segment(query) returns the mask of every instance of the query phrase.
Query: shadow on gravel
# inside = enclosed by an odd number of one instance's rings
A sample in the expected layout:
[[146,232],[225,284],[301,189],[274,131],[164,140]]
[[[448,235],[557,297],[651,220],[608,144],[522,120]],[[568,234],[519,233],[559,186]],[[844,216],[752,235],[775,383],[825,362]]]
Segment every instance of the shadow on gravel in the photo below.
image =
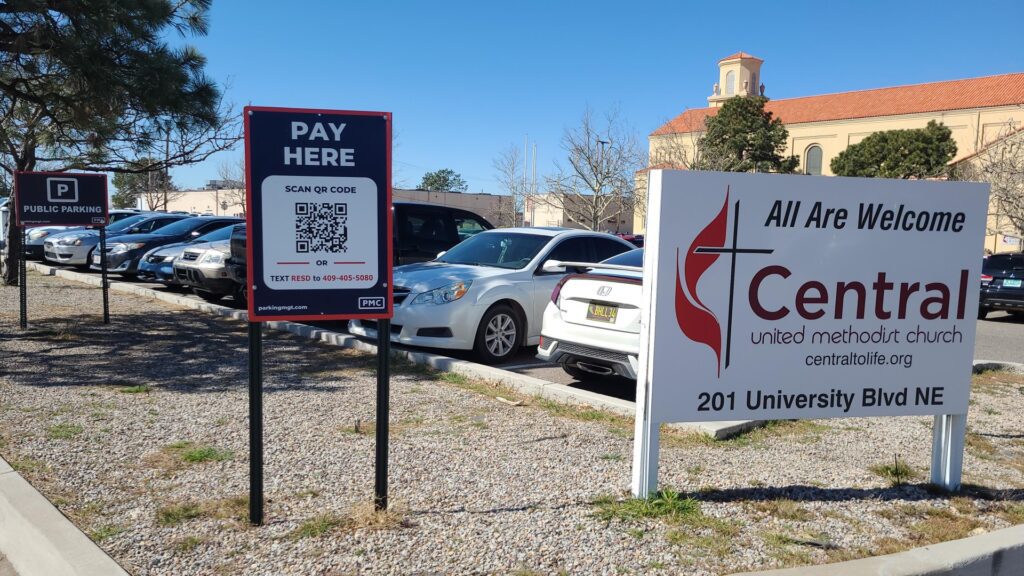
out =
[[[214,392],[247,386],[248,364],[247,325],[198,314],[184,314],[176,309],[142,314],[118,313],[111,313],[111,325],[102,325],[101,315],[79,315],[73,318],[30,319],[29,330],[20,331],[16,317],[7,316],[0,320],[0,348],[3,358],[0,373],[9,376],[20,385],[43,387],[62,386],[147,386],[156,389],[184,392]],[[333,377],[335,372],[362,368],[363,359],[344,356],[343,350],[267,329],[264,333],[264,359],[265,391],[269,393],[286,390],[335,391],[346,386],[344,378]],[[324,386],[325,375],[333,384]]]
[[886,501],[895,500],[914,501],[951,498],[963,496],[984,500],[1001,501],[1013,501],[1024,500],[1024,488],[997,489],[971,484],[964,484],[960,492],[948,492],[926,482],[884,488],[826,488],[798,485],[779,487],[736,488],[706,491],[690,494],[694,499],[707,501],[728,502],[769,501],[783,499],[798,501],[822,501],[826,502],[868,500]]

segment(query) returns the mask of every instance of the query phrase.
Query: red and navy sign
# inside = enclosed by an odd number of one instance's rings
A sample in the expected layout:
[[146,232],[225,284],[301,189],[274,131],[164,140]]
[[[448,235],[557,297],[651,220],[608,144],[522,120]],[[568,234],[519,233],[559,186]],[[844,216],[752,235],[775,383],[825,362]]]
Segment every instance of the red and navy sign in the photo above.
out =
[[60,226],[106,226],[108,222],[108,200],[106,174],[65,173],[57,172],[15,172],[16,225],[28,227],[53,225]]
[[250,321],[283,320],[332,320],[390,318],[392,314],[391,114],[386,112],[342,111],[245,107],[245,130],[247,202],[248,300]]

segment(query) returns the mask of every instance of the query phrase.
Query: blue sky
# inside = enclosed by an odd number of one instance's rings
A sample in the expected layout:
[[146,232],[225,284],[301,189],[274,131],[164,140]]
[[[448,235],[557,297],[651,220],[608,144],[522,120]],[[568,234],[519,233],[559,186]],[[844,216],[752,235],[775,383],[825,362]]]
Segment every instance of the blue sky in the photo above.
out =
[[[214,0],[209,36],[190,40],[208,59],[208,75],[227,86],[227,99],[239,105],[385,110],[394,113],[396,184],[415,188],[424,172],[448,167],[462,174],[472,192],[498,192],[491,161],[510,145],[522,148],[525,136],[537,144],[537,179],[552,171],[563,130],[576,124],[587,106],[598,113],[618,105],[622,117],[643,137],[686,108],[706,106],[720,58],[741,50],[765,59],[761,75],[770,98],[781,98],[1024,71],[1018,24],[1024,20],[1024,1],[971,2],[695,2],[525,1],[521,2],[439,1]],[[195,188],[216,177],[219,164],[242,158],[241,148],[217,155],[204,163],[171,172],[180,187]]]

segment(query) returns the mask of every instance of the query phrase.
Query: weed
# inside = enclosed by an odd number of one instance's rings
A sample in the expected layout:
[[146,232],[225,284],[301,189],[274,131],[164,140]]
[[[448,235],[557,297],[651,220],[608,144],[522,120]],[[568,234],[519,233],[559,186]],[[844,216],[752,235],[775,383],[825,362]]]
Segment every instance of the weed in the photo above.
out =
[[156,515],[158,524],[165,526],[172,526],[203,516],[203,512],[201,508],[197,503],[187,502],[162,507],[157,510]]
[[722,538],[715,534],[696,534],[681,530],[670,530],[666,535],[667,542],[674,545],[683,546],[689,554],[696,556],[722,558],[731,554],[732,542],[730,538]]
[[691,475],[696,476],[700,474],[704,471],[703,467],[699,465],[694,465],[686,468],[687,474]]
[[146,394],[151,392],[152,388],[147,385],[137,385],[133,386],[118,387],[118,391],[126,394]]
[[984,459],[991,459],[997,452],[997,448],[992,442],[982,435],[969,431],[966,435],[966,439],[965,443],[967,448],[976,457]]
[[646,531],[642,529],[627,529],[627,534],[638,540],[643,538],[646,533]]
[[104,524],[90,531],[89,536],[94,542],[99,543],[125,531],[126,529],[120,526],[109,524]]
[[83,427],[79,425],[64,423],[60,423],[49,427],[47,431],[47,438],[54,440],[65,440],[74,438],[83,432]]
[[182,454],[182,458],[185,462],[192,463],[199,463],[213,461],[221,462],[233,458],[233,452],[216,448],[211,446],[201,446],[186,451]]
[[775,499],[766,501],[758,502],[753,505],[754,510],[782,519],[803,522],[811,520],[813,516],[809,511],[792,500],[786,499]]
[[611,461],[619,461],[623,460],[623,456],[621,454],[609,453],[608,454],[604,454],[600,456],[600,460]]
[[894,455],[893,463],[877,464],[870,467],[869,470],[884,479],[888,480],[891,486],[900,486],[911,480],[917,479],[921,474],[904,461]]
[[667,520],[671,522],[680,522],[684,520],[701,514],[699,502],[689,497],[683,497],[678,493],[668,488],[646,498],[632,498],[625,500],[617,500],[608,496],[597,499],[594,504],[597,508],[596,517],[606,521],[614,519],[623,520],[633,520],[658,518]]
[[1024,524],[1024,504],[1011,504],[1006,506],[1001,515],[1008,521],[1013,524]]
[[19,472],[31,474],[41,474],[50,472],[51,468],[43,461],[30,458],[17,458],[9,460],[10,467]]
[[201,545],[207,542],[205,538],[197,536],[189,536],[175,540],[172,545],[175,550],[179,552],[191,552]]

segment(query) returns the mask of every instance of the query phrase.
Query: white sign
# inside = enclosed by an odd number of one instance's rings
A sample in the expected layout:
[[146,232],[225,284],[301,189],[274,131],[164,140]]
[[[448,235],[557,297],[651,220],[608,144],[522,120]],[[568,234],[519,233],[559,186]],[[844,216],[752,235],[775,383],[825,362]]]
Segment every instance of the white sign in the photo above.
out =
[[645,372],[652,418],[655,422],[966,413],[974,343],[988,186],[968,183],[667,171],[652,173],[643,285],[651,301]]
[[643,497],[657,488],[658,425],[663,422],[785,419],[936,414],[933,438],[932,481],[951,490],[958,488],[970,385],[988,192],[986,184],[732,173],[651,171],[643,287],[644,293],[632,493]]
[[275,176],[265,178],[262,185],[263,201],[263,280],[267,286],[276,290],[325,290],[370,288],[378,282],[378,245],[370,240],[378,238],[378,190],[373,180],[365,177]]

